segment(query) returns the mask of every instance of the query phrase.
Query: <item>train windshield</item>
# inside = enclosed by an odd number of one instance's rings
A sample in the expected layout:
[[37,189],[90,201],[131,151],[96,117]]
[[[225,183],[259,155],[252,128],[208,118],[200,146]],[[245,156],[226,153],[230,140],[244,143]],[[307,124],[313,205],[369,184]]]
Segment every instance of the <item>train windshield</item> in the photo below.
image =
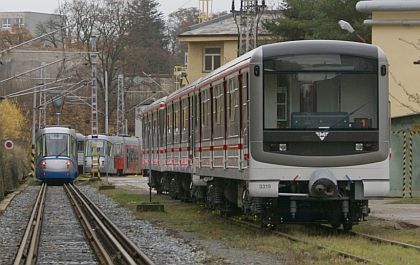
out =
[[334,130],[345,130],[378,129],[378,63],[375,59],[336,54],[315,54],[313,55],[306,55],[284,56],[269,58],[264,61],[264,129],[282,129],[315,130],[323,129]]
[[86,153],[85,151],[85,156],[92,156],[94,155],[105,156],[105,151],[107,151],[107,155],[110,155],[110,150],[106,150],[109,149],[110,145],[108,145],[107,141],[99,139],[91,139],[86,141],[85,147]]
[[69,143],[69,137],[71,137],[67,134],[51,133],[49,134],[45,134],[44,138],[45,142],[44,149],[44,156],[63,156],[68,157],[70,156]]

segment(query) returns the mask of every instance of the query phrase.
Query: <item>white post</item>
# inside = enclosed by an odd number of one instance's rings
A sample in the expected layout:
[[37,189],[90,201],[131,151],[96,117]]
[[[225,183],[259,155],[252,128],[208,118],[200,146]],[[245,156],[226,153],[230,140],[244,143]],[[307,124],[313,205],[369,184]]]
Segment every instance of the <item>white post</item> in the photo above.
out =
[[104,80],[105,86],[105,134],[108,135],[109,131],[109,116],[108,111],[109,113],[108,106],[108,74],[106,70],[105,73],[105,82]]

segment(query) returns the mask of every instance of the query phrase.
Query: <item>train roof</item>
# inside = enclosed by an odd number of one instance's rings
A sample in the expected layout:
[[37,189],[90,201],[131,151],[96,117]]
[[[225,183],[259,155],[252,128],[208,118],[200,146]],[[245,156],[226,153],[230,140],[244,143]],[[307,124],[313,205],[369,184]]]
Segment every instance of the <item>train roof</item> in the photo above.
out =
[[263,45],[229,62],[213,71],[207,75],[198,79],[191,83],[175,91],[168,96],[158,99],[141,111],[144,113],[156,108],[163,102],[166,104],[168,102],[178,98],[212,82],[213,79],[222,74],[227,75],[236,71],[242,66],[247,66],[251,62],[253,55],[261,51],[264,58],[276,56],[296,54],[336,53],[347,54],[378,59],[378,47],[374,45],[357,42],[334,40],[299,40],[297,41],[290,41],[271,44]]
[[87,141],[88,140],[95,140],[95,139],[108,141],[112,143],[112,144],[125,143],[130,143],[134,144],[135,143],[139,143],[139,138],[134,136],[125,136],[107,135],[90,135],[86,136]]
[[374,58],[377,59],[378,57],[378,47],[374,45],[364,43],[347,41],[335,40],[300,40],[298,41],[292,41],[269,44],[261,46],[264,58],[276,56],[299,54],[346,54],[358,56]]
[[39,129],[36,134],[39,135],[50,133],[55,133],[70,134],[76,137],[76,133],[75,130],[67,127],[44,127],[46,128]]

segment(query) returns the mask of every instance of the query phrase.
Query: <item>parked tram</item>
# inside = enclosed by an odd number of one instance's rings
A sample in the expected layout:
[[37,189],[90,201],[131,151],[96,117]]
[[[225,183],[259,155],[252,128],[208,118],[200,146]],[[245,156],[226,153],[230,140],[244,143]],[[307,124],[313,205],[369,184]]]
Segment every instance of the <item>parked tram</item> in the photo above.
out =
[[134,174],[141,174],[141,164],[140,141],[137,137],[123,136],[93,135],[86,136],[84,159],[84,168],[85,172],[90,172],[92,168],[92,164],[97,160],[99,165],[99,170],[101,174],[121,175]]
[[151,174],[151,185],[159,192],[168,192],[173,198],[204,199],[209,207],[229,211],[236,209],[259,216],[263,224],[287,222],[310,222],[329,223],[335,227],[342,226],[348,230],[369,214],[368,198],[385,196],[389,190],[389,176],[390,124],[388,98],[388,64],[384,53],[378,46],[344,41],[320,40],[309,40],[278,43],[261,46],[230,62],[205,76],[146,107],[142,113],[143,139],[143,168],[145,176]]
[[72,182],[77,176],[78,161],[77,160],[77,140],[75,131],[76,130],[64,127],[47,127],[39,130],[36,134],[36,147],[35,158],[36,178],[45,182]]

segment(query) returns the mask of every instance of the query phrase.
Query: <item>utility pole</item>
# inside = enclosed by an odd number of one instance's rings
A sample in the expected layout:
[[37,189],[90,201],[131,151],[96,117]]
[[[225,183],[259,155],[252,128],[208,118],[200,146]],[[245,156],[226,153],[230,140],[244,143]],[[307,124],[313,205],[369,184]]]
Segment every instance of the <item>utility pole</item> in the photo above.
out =
[[231,11],[234,17],[235,22],[237,26],[238,32],[238,56],[239,56],[257,47],[258,29],[259,21],[266,7],[265,0],[261,0],[261,5],[259,0],[241,0],[241,2],[239,10],[235,10],[235,0],[232,0],[232,9]]
[[105,78],[104,82],[105,86],[105,134],[108,135],[109,131],[109,125],[108,102],[108,73],[109,72],[105,71]]
[[[46,108],[47,106],[45,105],[46,99],[46,71],[45,67],[41,68],[41,73],[42,87],[40,84],[39,89],[39,121],[38,128],[44,128],[46,125]],[[45,62],[42,62],[40,66],[45,66]]]
[[94,135],[98,135],[98,116],[97,95],[97,64],[96,59],[97,61],[96,44],[97,37],[94,32],[93,34],[92,32],[91,41],[91,52],[90,56],[92,68],[91,73],[91,127],[91,134]]
[[122,74],[118,75],[118,81],[117,100],[117,135],[120,135],[125,133],[125,115],[124,96],[125,92],[124,91],[124,77]]

